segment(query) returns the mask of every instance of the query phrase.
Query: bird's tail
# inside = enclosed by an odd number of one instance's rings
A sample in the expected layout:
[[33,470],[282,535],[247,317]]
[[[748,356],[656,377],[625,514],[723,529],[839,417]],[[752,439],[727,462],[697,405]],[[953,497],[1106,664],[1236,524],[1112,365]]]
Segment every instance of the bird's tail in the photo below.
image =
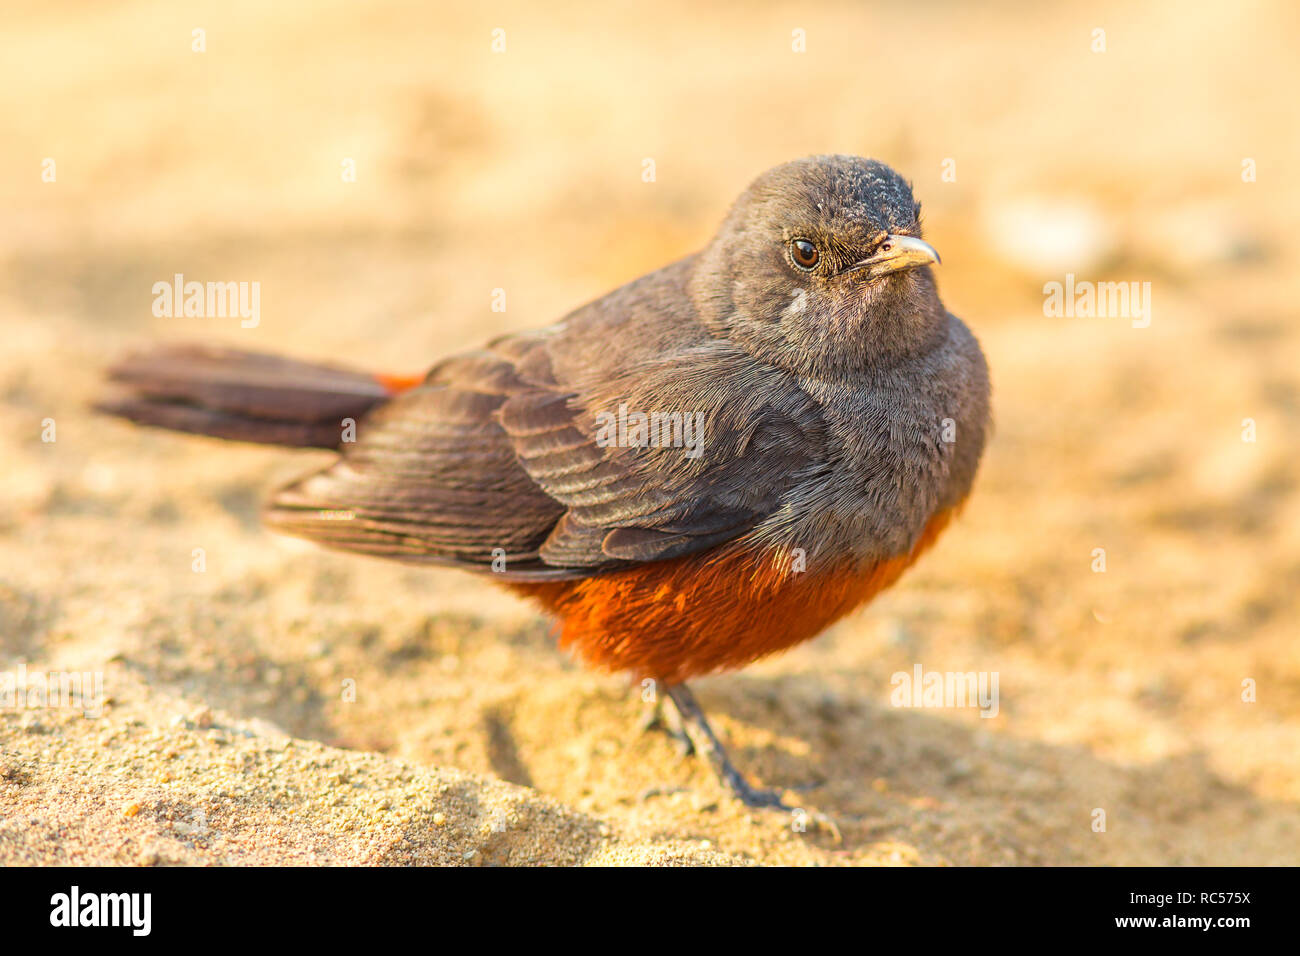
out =
[[94,406],[99,410],[140,424],[240,441],[287,446],[337,449],[343,441],[348,419],[355,420],[401,391],[419,383],[419,378],[379,376],[347,369],[232,349],[175,344],[132,355],[109,368],[110,392]]

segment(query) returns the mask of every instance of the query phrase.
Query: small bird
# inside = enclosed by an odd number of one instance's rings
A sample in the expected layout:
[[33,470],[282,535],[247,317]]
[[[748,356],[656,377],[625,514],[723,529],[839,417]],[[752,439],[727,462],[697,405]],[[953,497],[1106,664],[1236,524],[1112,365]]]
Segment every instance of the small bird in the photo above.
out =
[[990,426],[990,376],[977,339],[939,300],[932,269],[940,256],[921,236],[920,209],[907,182],[883,162],[849,156],[816,156],[767,170],[738,197],[713,239],[700,251],[622,286],[543,329],[506,335],[480,349],[448,357],[419,377],[384,376],[229,349],[174,345],[127,358],[109,371],[116,390],[97,407],[139,423],[236,440],[337,450],[333,464],[276,492],[263,514],[270,528],[346,551],[480,572],[539,603],[559,621],[561,642],[593,667],[654,682],[670,731],[707,759],[721,781],[747,806],[784,807],[780,794],[752,787],[734,767],[685,682],[738,667],[809,639],[892,583],[936,539],[969,495]]

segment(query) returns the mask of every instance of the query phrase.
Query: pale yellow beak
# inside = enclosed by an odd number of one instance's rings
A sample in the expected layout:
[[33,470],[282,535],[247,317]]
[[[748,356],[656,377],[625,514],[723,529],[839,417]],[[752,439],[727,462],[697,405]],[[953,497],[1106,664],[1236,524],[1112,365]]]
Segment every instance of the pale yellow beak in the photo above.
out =
[[872,256],[849,267],[845,272],[866,271],[872,278],[903,270],[942,263],[937,251],[928,243],[916,237],[892,234],[887,236]]

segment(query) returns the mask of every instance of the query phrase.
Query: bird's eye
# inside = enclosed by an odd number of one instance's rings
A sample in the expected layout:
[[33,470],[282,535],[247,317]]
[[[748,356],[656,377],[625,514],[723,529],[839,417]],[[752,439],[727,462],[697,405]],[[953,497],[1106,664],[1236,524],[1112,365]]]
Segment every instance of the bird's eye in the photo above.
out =
[[791,242],[790,249],[793,261],[800,269],[811,270],[816,266],[819,260],[819,251],[813,243],[805,239],[796,239]]

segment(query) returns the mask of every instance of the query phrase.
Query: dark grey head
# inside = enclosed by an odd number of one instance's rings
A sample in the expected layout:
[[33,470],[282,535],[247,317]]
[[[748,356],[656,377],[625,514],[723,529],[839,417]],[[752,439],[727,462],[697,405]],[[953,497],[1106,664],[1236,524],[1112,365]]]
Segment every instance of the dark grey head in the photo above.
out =
[[764,173],[738,198],[711,244],[702,252],[691,291],[705,321],[763,360],[800,372],[826,376],[847,375],[927,349],[942,332],[945,313],[936,293],[930,266],[939,263],[938,253],[921,239],[920,209],[907,182],[887,165],[874,160],[848,156],[818,156],[783,164]]

